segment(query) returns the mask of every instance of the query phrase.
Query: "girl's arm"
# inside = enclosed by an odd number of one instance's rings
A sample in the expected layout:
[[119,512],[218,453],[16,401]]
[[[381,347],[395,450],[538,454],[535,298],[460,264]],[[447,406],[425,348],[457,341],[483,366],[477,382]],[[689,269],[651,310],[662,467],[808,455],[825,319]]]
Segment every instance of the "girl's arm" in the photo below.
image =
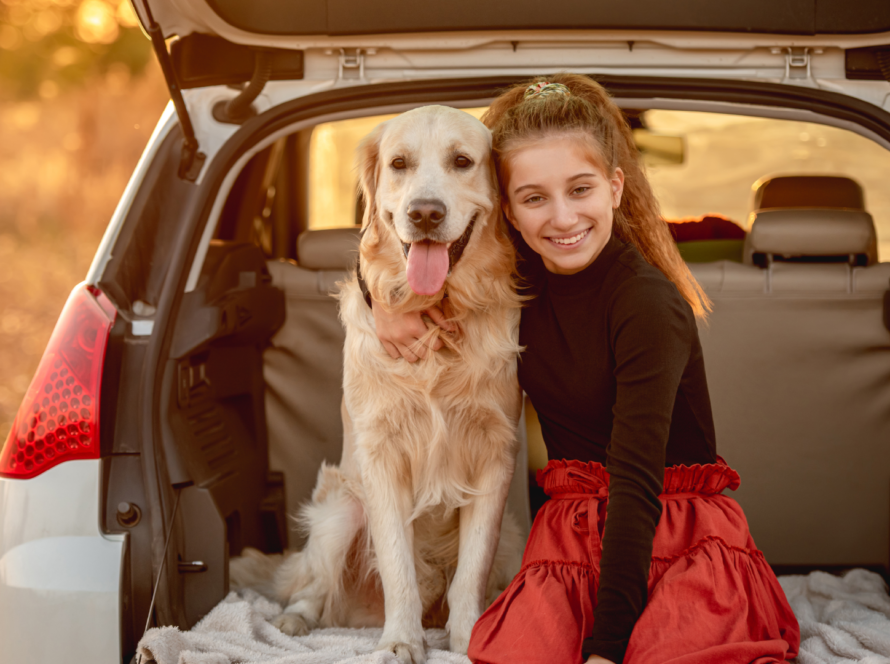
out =
[[691,310],[673,285],[665,279],[636,275],[616,287],[609,303],[609,329],[615,364],[616,391],[611,438],[607,451],[606,467],[610,475],[607,515],[603,534],[599,584],[594,612],[593,629],[583,646],[586,654],[595,654],[613,661],[622,661],[634,626],[647,601],[647,585],[655,532],[662,510],[659,494],[662,490],[667,445],[678,388],[697,335]]

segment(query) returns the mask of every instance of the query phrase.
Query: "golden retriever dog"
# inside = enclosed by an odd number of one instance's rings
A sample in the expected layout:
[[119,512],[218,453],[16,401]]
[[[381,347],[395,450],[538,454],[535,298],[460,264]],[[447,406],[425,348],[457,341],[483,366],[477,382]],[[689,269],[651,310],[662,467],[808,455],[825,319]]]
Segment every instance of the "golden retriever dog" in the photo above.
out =
[[423,311],[447,297],[449,314],[460,330],[452,335],[429,322],[429,336],[442,335],[444,347],[415,363],[390,358],[376,335],[373,317],[355,278],[340,285],[340,313],[346,332],[344,355],[344,449],[340,467],[322,465],[311,501],[298,517],[309,536],[304,549],[287,557],[275,572],[274,591],[286,609],[273,623],[291,636],[326,626],[384,626],[378,649],[392,651],[401,662],[425,662],[423,626],[446,626],[452,651],[466,653],[473,624],[519,569],[522,536],[504,508],[517,454],[515,434],[521,406],[516,370],[520,300],[513,285],[514,251],[502,225],[488,129],[471,115],[449,107],[429,106],[409,111],[378,126],[359,148],[358,167],[365,202],[360,268],[373,299],[392,312]]

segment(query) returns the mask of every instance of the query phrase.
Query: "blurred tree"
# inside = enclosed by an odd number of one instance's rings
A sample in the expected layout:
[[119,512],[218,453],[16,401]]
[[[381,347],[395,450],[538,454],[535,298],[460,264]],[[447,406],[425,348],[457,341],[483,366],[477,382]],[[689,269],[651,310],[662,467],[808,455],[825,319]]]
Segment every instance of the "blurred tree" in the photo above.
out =
[[48,99],[97,75],[107,75],[124,83],[131,75],[141,73],[151,57],[150,43],[142,32],[129,0],[0,0],[0,100],[24,99],[38,97]]

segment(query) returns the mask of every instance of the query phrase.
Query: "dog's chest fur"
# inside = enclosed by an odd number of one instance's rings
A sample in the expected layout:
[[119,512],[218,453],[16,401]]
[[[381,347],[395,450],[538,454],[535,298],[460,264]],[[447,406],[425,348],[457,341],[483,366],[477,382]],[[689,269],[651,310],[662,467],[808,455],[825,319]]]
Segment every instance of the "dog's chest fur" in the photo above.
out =
[[416,514],[437,506],[460,507],[475,495],[492,489],[479,483],[477,468],[511,467],[515,449],[516,404],[519,392],[516,373],[518,309],[475,313],[462,322],[461,340],[454,350],[448,348],[414,364],[390,358],[383,350],[374,330],[373,320],[356,285],[345,284],[341,296],[341,309],[346,328],[344,375],[344,397],[356,430],[355,451],[359,467],[367,463],[385,464],[388,476],[396,477],[413,487]]

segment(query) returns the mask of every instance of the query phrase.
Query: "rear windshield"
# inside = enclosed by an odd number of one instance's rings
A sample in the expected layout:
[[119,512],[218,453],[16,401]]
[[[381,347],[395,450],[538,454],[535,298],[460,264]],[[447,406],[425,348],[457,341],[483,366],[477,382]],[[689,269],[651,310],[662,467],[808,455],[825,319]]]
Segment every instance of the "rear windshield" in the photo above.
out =
[[[647,110],[640,113],[628,111],[652,184],[659,199],[664,217],[672,221],[718,214],[748,229],[753,200],[753,188],[760,180],[777,175],[839,175],[854,178],[864,189],[866,210],[873,216],[878,236],[880,261],[890,261],[890,189],[886,185],[886,173],[890,172],[890,152],[874,142],[848,130],[812,123],[692,111]],[[317,125],[310,140],[309,228],[343,227],[356,224],[356,180],[353,163],[356,146],[376,125],[392,116],[376,116]],[[485,108],[466,109],[478,118]],[[664,151],[646,149],[652,144],[667,146]]]

